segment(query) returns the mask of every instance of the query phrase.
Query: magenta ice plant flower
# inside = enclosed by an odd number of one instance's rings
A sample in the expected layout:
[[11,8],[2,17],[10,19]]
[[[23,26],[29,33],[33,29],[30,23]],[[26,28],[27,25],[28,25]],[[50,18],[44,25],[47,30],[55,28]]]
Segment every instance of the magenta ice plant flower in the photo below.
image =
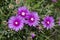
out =
[[57,0],[52,0],[52,2],[57,2]]
[[59,17],[58,23],[60,26],[60,19]]
[[25,6],[21,6],[23,7],[19,7],[18,10],[18,16],[19,14],[22,18],[26,18],[27,16],[27,14],[28,16],[30,12],[29,11],[27,7]]
[[51,16],[46,16],[46,18],[45,16],[42,22],[42,23],[44,27],[45,28],[49,29],[53,28],[54,24],[54,18]]
[[35,26],[39,25],[39,20],[40,20],[37,12],[31,12],[27,17],[27,19],[25,23],[29,25],[30,26],[32,26],[37,27]]
[[19,16],[14,16],[10,17],[10,19],[8,21],[8,27],[13,30],[18,31],[18,30],[22,30],[22,29],[24,25],[24,19],[23,19]]
[[33,39],[36,35],[36,34],[32,32],[31,34],[30,34]]

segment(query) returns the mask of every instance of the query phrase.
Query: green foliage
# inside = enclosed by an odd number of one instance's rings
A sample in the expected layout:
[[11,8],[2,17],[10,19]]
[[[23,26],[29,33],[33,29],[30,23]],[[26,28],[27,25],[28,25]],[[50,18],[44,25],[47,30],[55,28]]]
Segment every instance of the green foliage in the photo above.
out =
[[58,1],[55,6],[60,8],[60,0],[58,0]]

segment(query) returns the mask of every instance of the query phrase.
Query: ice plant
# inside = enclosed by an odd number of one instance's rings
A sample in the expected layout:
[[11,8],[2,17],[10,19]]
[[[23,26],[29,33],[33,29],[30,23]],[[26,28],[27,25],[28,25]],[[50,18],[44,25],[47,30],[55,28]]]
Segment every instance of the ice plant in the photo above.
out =
[[52,0],[52,2],[57,2],[57,0]]
[[26,18],[26,16],[30,13],[27,7],[23,6],[21,7],[19,7],[18,10],[18,16],[19,14],[22,18]]
[[39,23],[39,17],[37,12],[31,12],[27,17],[26,24],[30,25],[28,26],[32,26],[36,27]]
[[18,30],[22,30],[22,29],[24,25],[24,19],[23,19],[19,16],[14,16],[10,17],[10,19],[8,21],[8,27],[13,30],[18,31]]
[[58,24],[60,25],[60,20],[59,18]]
[[36,35],[35,34],[35,33],[31,32],[33,33],[30,34],[33,39]]
[[49,29],[53,28],[54,24],[54,18],[51,16],[46,16],[46,18],[45,16],[42,22],[42,23],[44,27],[45,28]]

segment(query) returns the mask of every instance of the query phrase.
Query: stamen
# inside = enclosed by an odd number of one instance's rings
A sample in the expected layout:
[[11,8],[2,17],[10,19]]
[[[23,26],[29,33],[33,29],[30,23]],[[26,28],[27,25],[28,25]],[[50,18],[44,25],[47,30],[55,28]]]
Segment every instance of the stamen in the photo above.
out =
[[48,24],[51,22],[47,21],[47,25]]
[[23,17],[25,14],[25,12],[22,12]]
[[31,18],[31,21],[34,21],[34,18]]
[[19,22],[15,22],[16,26],[18,23]]

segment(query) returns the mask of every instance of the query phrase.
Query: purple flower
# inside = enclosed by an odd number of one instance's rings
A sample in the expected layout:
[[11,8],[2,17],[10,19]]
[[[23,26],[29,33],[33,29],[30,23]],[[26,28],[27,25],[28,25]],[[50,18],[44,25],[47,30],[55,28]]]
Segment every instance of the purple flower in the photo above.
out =
[[39,20],[40,20],[38,15],[37,12],[31,12],[27,17],[27,19],[25,23],[29,25],[30,26],[34,26],[34,27],[38,25],[39,24]]
[[30,34],[33,39],[36,35],[33,33]]
[[19,14],[22,18],[26,18],[29,13],[30,13],[28,9],[29,8],[27,8],[24,6],[20,7],[18,9],[18,16]]
[[60,20],[59,18],[58,24],[60,25]]
[[44,27],[45,28],[49,29],[53,28],[54,24],[54,20],[52,16],[46,16],[46,18],[45,16],[42,22],[42,23]]
[[60,26],[60,21],[58,22],[59,24]]
[[52,2],[57,2],[57,0],[52,0]]
[[8,26],[9,28],[14,30],[17,31],[20,29],[21,30],[23,28],[24,24],[24,19],[23,19],[19,16],[14,16],[10,17],[10,19],[8,21]]

